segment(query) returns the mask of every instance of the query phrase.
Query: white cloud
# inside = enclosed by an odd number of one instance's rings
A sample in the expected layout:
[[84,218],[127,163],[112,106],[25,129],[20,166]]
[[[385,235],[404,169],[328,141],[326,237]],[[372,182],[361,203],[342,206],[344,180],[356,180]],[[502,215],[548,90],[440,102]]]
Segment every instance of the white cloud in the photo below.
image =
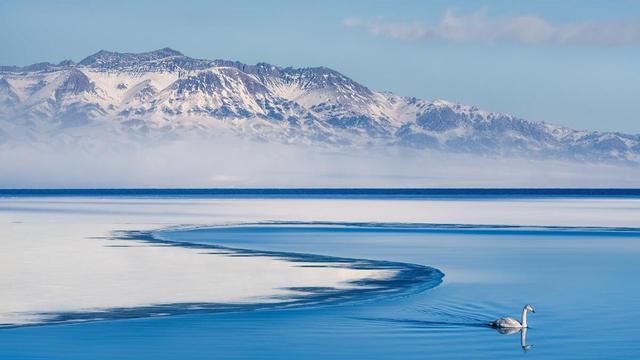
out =
[[620,46],[625,45],[640,45],[640,21],[577,22],[562,24],[554,24],[538,16],[532,15],[526,15],[496,18],[489,17],[485,11],[478,11],[473,13],[460,15],[449,9],[437,23],[411,22],[387,22],[381,19],[370,20],[359,18],[347,18],[343,20],[343,25],[350,28],[359,28],[364,29],[373,35],[405,40],[472,42],[504,42],[528,44],[557,44],[600,45]]

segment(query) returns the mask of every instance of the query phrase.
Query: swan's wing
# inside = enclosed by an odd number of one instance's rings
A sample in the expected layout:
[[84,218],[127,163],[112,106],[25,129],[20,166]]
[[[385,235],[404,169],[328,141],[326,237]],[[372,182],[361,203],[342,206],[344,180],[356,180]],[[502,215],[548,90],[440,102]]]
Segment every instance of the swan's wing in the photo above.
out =
[[493,325],[491,326],[506,328],[514,328],[521,327],[521,323],[518,321],[512,318],[500,318],[489,324]]

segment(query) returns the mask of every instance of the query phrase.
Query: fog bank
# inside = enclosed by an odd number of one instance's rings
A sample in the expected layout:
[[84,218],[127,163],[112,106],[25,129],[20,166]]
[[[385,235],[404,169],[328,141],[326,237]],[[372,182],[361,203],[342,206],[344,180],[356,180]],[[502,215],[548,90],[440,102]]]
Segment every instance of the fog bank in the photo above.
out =
[[0,150],[0,188],[23,188],[182,187],[473,187],[640,187],[640,167],[617,164],[593,164],[564,161],[484,158],[467,155],[453,155],[429,151],[397,148],[375,149],[327,148],[260,143],[234,139],[168,141],[161,145],[147,144],[80,147],[76,145],[36,146],[10,146]]

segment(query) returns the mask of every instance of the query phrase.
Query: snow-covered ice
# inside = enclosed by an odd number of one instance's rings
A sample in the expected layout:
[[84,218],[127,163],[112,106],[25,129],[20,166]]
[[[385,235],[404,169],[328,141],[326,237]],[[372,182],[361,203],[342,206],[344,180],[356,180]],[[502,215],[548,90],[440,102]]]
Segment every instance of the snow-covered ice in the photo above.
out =
[[389,278],[394,271],[337,267],[303,267],[276,256],[228,256],[224,254],[203,254],[203,249],[174,246],[163,246],[135,240],[112,240],[113,232],[125,230],[151,230],[177,226],[192,226],[271,221],[308,221],[504,225],[639,227],[640,199],[438,200],[268,199],[133,198],[48,197],[44,198],[0,198],[0,323],[17,325],[43,322],[52,314],[70,312],[93,312],[118,308],[132,308],[163,304],[196,303],[235,303],[276,302],[294,292],[290,288],[314,287],[351,288],[357,280]]

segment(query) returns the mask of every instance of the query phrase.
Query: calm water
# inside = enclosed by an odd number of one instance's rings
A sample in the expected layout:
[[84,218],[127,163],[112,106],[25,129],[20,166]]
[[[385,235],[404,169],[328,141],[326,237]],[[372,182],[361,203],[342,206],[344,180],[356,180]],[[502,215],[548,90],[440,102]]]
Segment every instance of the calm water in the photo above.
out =
[[379,198],[392,199],[405,198],[409,199],[432,198],[544,198],[555,197],[564,198],[568,197],[635,198],[640,197],[640,189],[628,188],[417,188],[413,189],[409,188],[227,188],[161,189],[143,188],[141,189],[0,189],[0,197],[43,197],[47,196],[56,197],[64,196],[93,197],[170,197],[227,198],[345,198],[349,199],[360,198]]
[[[444,283],[435,288],[418,294],[379,300],[305,309],[182,316],[0,330],[0,359],[310,359],[344,358],[349,359],[426,359],[490,358],[591,359],[627,359],[640,357],[640,305],[640,287],[636,278],[640,272],[640,233],[632,231],[560,231],[548,229],[413,229],[303,225],[269,225],[203,229],[162,234],[176,241],[212,243],[238,248],[283,251],[406,262],[434,266],[445,273]],[[482,325],[496,317],[518,315],[524,303],[532,303],[538,312],[531,315],[526,339],[527,351],[522,348],[520,333],[504,335]]]

